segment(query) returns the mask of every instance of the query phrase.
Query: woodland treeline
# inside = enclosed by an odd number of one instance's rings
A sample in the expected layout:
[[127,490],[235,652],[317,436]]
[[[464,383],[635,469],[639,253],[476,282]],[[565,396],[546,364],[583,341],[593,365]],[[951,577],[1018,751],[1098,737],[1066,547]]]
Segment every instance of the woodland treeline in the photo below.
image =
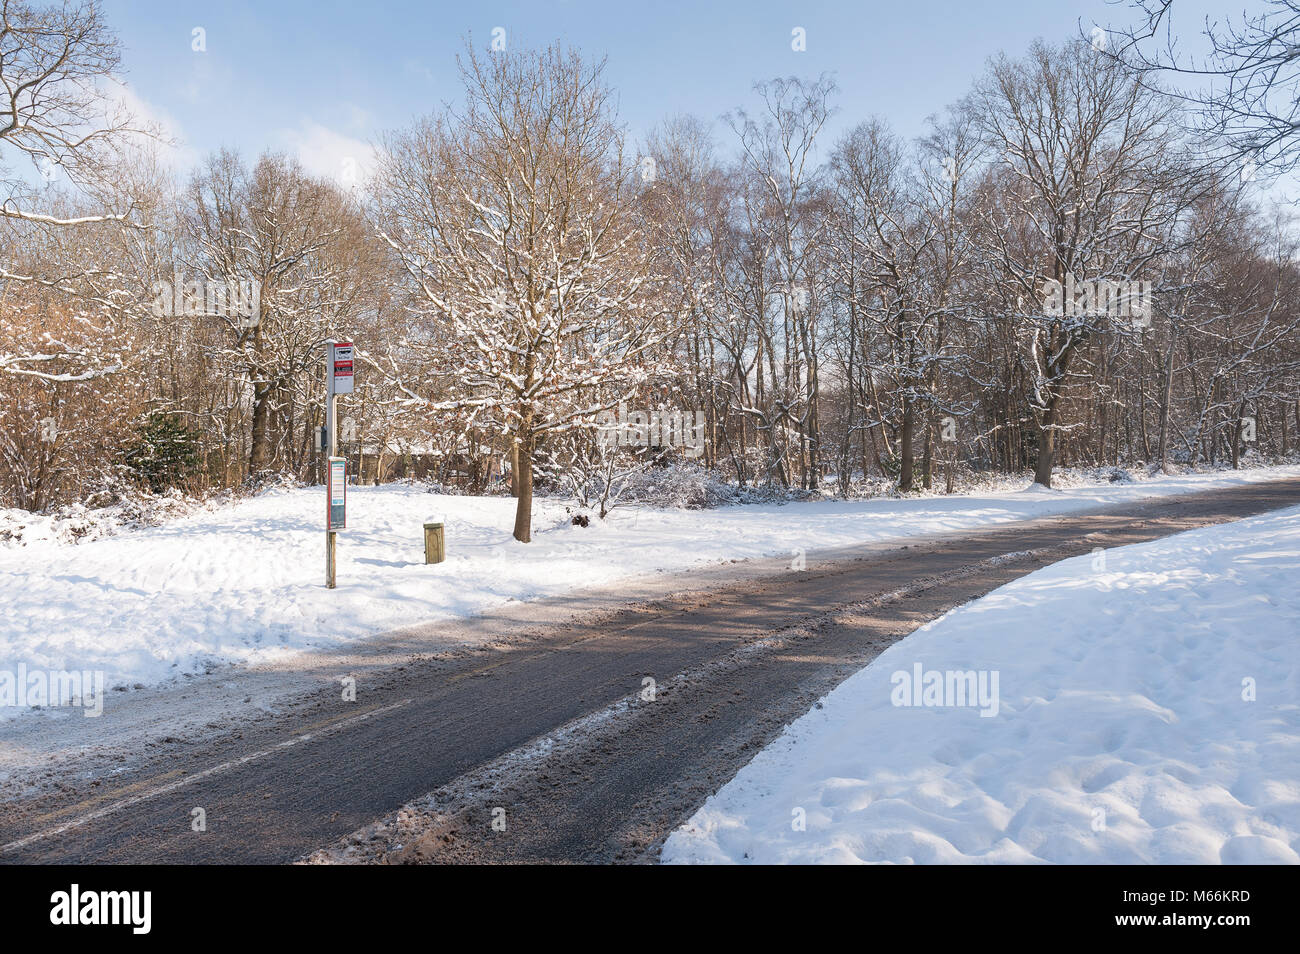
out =
[[[863,478],[890,478],[901,492],[943,484],[962,471],[1030,472],[1045,485],[1059,466],[1239,463],[1245,454],[1288,455],[1300,439],[1300,282],[1290,207],[1271,201],[1272,165],[1203,118],[1203,104],[1168,92],[1157,65],[1084,35],[995,56],[965,98],[938,110],[913,142],[838,93],[832,76],[776,78],[737,92],[743,105],[723,117],[670,116],[641,141],[621,125],[602,61],[568,48],[463,52],[458,105],[381,138],[375,172],[360,182],[312,177],[289,155],[216,153],[180,177],[161,158],[168,144],[95,90],[119,69],[117,42],[95,3],[43,8],[5,2],[0,41],[0,135],[8,194],[0,221],[0,505],[39,510],[134,485],[195,491],[319,475],[316,434],[323,422],[325,340],[352,340],[358,348],[357,392],[341,400],[343,450],[383,478],[420,459],[428,476],[482,490],[504,472],[520,503],[515,536],[529,539],[532,488],[589,489],[683,457],[643,426],[656,413],[703,414],[704,452],[690,458],[735,482],[849,494]],[[606,441],[598,423],[621,407],[632,439]],[[833,114],[861,121],[833,140],[823,132]],[[1124,289],[1119,299],[1079,290]]]

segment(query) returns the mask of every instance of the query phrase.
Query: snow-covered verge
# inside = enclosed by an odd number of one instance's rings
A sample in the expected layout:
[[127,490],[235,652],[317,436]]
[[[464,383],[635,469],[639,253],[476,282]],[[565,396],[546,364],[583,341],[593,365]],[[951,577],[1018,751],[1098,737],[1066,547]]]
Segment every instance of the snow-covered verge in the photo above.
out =
[[[323,488],[276,489],[219,508],[199,510],[164,524],[70,546],[39,536],[0,549],[0,673],[18,669],[102,671],[108,687],[149,683],[231,662],[271,662],[295,651],[328,647],[408,625],[481,613],[515,600],[535,599],[661,572],[732,560],[781,556],[940,532],[948,532],[1164,494],[1178,494],[1299,475],[1300,466],[1196,475],[1050,492],[1010,492],[975,496],[754,505],[697,511],[629,507],[585,528],[572,526],[564,504],[551,500],[537,501],[531,545],[511,540],[512,498],[433,495],[411,485],[348,488],[348,529],[340,535],[337,590],[324,589]],[[432,514],[446,518],[447,562],[425,566],[421,523]],[[0,720],[19,710],[0,706]]]
[[202,509],[214,510],[230,504],[237,496],[229,492],[200,497],[187,496],[176,490],[156,495],[143,491],[116,496],[112,503],[100,507],[82,503],[64,506],[50,512],[36,513],[18,509],[0,507],[0,549],[40,543],[77,544],[163,524]]
[[[1270,514],[1064,561],[1009,584],[936,620],[887,650],[790,726],[667,840],[661,858],[672,863],[1007,863],[1300,863],[1300,507]],[[986,690],[985,705],[925,705],[926,701],[962,702],[955,694],[907,699],[919,665],[923,689],[930,674],[974,672]]]

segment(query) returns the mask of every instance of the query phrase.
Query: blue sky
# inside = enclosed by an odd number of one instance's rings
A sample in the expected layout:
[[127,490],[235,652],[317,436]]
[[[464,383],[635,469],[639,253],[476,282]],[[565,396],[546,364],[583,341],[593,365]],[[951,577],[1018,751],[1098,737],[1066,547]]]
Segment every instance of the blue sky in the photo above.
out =
[[[510,3],[457,3],[399,0],[300,2],[106,0],[107,15],[122,39],[124,75],[138,109],[165,123],[184,146],[176,160],[182,169],[209,150],[230,145],[249,158],[268,147],[298,154],[309,170],[336,175],[345,159],[367,162],[368,146],[382,130],[399,127],[459,96],[455,57],[471,34],[475,45],[486,49],[495,27],[503,27],[509,47],[537,46],[559,38],[590,53],[608,55],[608,77],[619,93],[621,116],[636,137],[666,116],[685,111],[713,120],[737,105],[750,104],[753,81],[780,75],[834,73],[841,90],[829,137],[876,113],[905,135],[920,134],[927,116],[964,94],[988,57],[1001,49],[1017,55],[1037,36],[1056,42],[1094,24],[1125,23],[1132,16],[1126,4],[1092,0],[1034,0],[895,2],[692,2],[656,0],[625,4],[602,0],[533,0]],[[1205,0],[1179,0],[1182,21],[1193,27],[1209,6]],[[806,29],[807,51],[791,50],[791,29]],[[192,50],[194,28],[203,29],[207,51]]]

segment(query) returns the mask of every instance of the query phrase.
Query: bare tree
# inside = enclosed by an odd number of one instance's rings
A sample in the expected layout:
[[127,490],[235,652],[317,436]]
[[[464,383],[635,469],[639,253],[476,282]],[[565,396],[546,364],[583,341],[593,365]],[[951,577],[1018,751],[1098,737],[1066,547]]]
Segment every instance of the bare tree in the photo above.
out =
[[818,471],[820,368],[817,325],[819,285],[824,279],[814,271],[815,255],[824,237],[828,218],[818,209],[819,168],[813,160],[818,135],[834,111],[829,102],[837,87],[827,75],[811,82],[794,77],[755,84],[763,108],[755,118],[741,109],[727,117],[742,151],[738,173],[746,183],[741,195],[750,250],[747,317],[755,327],[762,356],[755,368],[760,388],[765,371],[769,378],[765,397],[741,410],[756,419],[769,441],[772,463],[783,480],[788,480],[785,463],[793,442],[804,488],[815,487]]
[[231,152],[215,154],[190,183],[183,218],[185,237],[170,295],[192,304],[198,294],[196,316],[224,330],[222,350],[226,364],[242,373],[251,392],[251,435],[248,471],[252,476],[287,465],[295,436],[310,431],[295,425],[295,416],[310,399],[306,371],[322,362],[322,343],[332,334],[346,334],[373,306],[379,265],[374,255],[366,253],[367,229],[358,203],[333,184],[307,175],[295,161],[281,155],[265,154],[250,170]]
[[[4,0],[0,3],[0,188],[5,193],[0,200],[0,251],[0,284],[37,284],[70,295],[84,294],[94,306],[121,307],[123,295],[113,285],[118,276],[97,266],[96,244],[117,241],[107,230],[132,222],[135,201],[121,186],[124,154],[136,137],[132,117],[105,91],[119,63],[118,40],[106,24],[98,3],[84,2],[45,7]],[[0,373],[41,374],[53,364],[76,367],[72,372],[61,366],[55,374],[71,373],[85,380],[120,369],[120,363],[96,361],[95,353],[46,347],[26,352],[0,345]],[[23,175],[22,167],[34,166],[45,180],[69,187],[39,193]],[[25,250],[42,245],[67,257],[31,256]],[[74,236],[56,237],[51,230],[72,229]],[[87,289],[84,280],[98,279]]]
[[471,49],[461,63],[467,96],[461,112],[427,120],[409,132],[389,137],[378,183],[383,234],[409,276],[413,324],[406,336],[427,374],[422,387],[405,375],[406,393],[433,409],[468,411],[470,424],[489,425],[507,437],[512,453],[517,504],[514,537],[530,541],[534,461],[545,436],[574,426],[631,394],[654,374],[672,324],[655,286],[650,249],[633,213],[636,195],[601,64],[589,65],[578,54],[554,48],[482,57]]
[[1110,55],[1145,79],[1169,78],[1180,86],[1170,92],[1181,100],[1198,107],[1203,130],[1242,171],[1285,173],[1300,165],[1300,3],[1295,0],[1264,0],[1263,9],[1217,20],[1205,19],[1199,28],[1209,47],[1200,55],[1180,52],[1175,0],[1135,0],[1130,5],[1139,15],[1135,26],[1115,31],[1116,42],[1104,44]]
[[987,143],[997,157],[995,172],[1003,200],[987,209],[984,234],[989,262],[997,264],[1003,299],[1018,319],[1029,376],[1029,401],[1038,429],[1035,481],[1050,487],[1058,434],[1073,426],[1062,419],[1067,387],[1079,374],[1074,365],[1090,337],[1107,328],[1117,329],[1109,310],[1067,307],[1058,315],[1045,308],[1048,281],[1061,290],[1076,281],[1112,281],[1127,288],[1155,258],[1161,236],[1168,235],[1181,205],[1179,178],[1184,171],[1170,123],[1172,105],[1086,42],[1079,41],[1055,48],[1037,42],[1024,60],[996,59],[977,89],[975,102]]

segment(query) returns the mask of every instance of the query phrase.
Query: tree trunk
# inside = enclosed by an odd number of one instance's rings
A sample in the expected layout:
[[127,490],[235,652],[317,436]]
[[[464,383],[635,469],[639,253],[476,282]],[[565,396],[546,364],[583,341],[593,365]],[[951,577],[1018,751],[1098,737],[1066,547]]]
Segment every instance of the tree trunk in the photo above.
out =
[[923,428],[923,487],[927,490],[932,489],[932,471],[933,467],[932,438],[933,425],[931,416]]
[[1050,489],[1055,455],[1055,423],[1057,398],[1053,397],[1049,399],[1039,426],[1037,438],[1037,458],[1034,482]]
[[272,444],[271,421],[274,401],[273,386],[269,383],[259,383],[255,382],[253,386],[254,390],[249,475],[253,476],[271,469],[272,461]]
[[1281,442],[1281,453],[1283,457],[1287,456],[1289,449],[1288,416],[1286,403],[1282,402],[1280,406]]
[[516,540],[526,543],[531,541],[531,513],[533,490],[533,480],[532,463],[534,439],[530,429],[520,434],[515,447],[516,466],[515,471],[517,475],[514,485],[517,502],[515,523],[513,535]]
[[910,398],[904,398],[904,412],[900,440],[900,470],[898,488],[900,492],[910,492],[913,488],[914,451],[913,446],[915,423],[915,413]]
[[1175,342],[1171,339],[1164,372],[1163,389],[1160,405],[1160,419],[1158,449],[1159,462],[1162,472],[1168,467],[1168,460],[1167,456],[1171,409],[1173,397],[1173,367],[1175,352]]
[[1243,399],[1238,408],[1231,441],[1231,457],[1233,470],[1239,469],[1243,440],[1242,435],[1246,403]]

